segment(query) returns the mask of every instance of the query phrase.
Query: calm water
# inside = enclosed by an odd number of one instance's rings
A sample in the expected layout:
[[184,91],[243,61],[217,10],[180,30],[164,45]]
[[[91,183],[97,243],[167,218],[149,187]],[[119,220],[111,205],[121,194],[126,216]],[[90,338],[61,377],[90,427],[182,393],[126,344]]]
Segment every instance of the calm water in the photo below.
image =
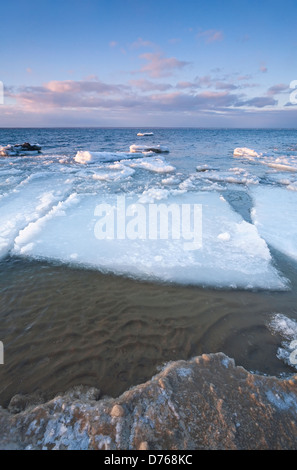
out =
[[[236,288],[223,279],[221,285],[190,285],[146,275],[141,251],[138,247],[133,262],[142,267],[136,279],[125,259],[125,275],[116,275],[102,254],[90,268],[91,244],[77,241],[85,223],[83,212],[88,206],[89,197],[117,194],[147,194],[148,189],[166,190],[168,199],[179,191],[188,195],[207,194],[223,196],[230,207],[230,214],[250,223],[257,188],[275,190],[276,198],[280,189],[291,205],[284,205],[284,211],[292,211],[292,197],[295,197],[297,141],[295,130],[210,130],[188,129],[147,129],[154,132],[154,137],[138,139],[136,129],[0,129],[0,145],[28,142],[41,144],[43,154],[39,157],[0,157],[0,218],[2,225],[0,236],[0,337],[5,349],[5,364],[0,366],[0,404],[6,406],[13,394],[40,391],[48,398],[74,385],[83,384],[99,387],[104,394],[116,396],[131,386],[147,380],[167,361],[187,358],[204,353],[223,351],[248,370],[280,376],[294,372],[294,368],[276,356],[284,339],[280,332],[271,330],[270,323],[275,313],[281,313],[288,319],[297,320],[297,262],[276,243],[267,242],[271,255],[271,265],[281,277],[287,279],[286,289],[276,290],[267,280],[267,288],[241,286]],[[80,165],[72,160],[77,151],[104,152],[129,152],[129,146],[136,143],[146,145],[166,145],[171,153],[148,157],[139,154],[129,175],[122,171],[129,164],[103,163]],[[68,208],[57,216],[47,216],[52,209],[66,201],[73,193],[78,194],[80,205]],[[266,154],[256,159],[234,158],[233,152],[236,147],[248,147]],[[168,249],[166,263],[177,263],[173,271],[194,270],[192,260],[178,264],[176,254]],[[288,213],[288,245],[294,250],[295,213]],[[229,254],[233,264],[246,248],[248,241],[243,245],[231,245]],[[217,269],[228,271],[228,259],[223,251],[216,254]],[[17,251],[19,236],[25,228],[26,249]],[[65,252],[75,240],[75,257],[67,259]],[[236,269],[249,272],[250,265],[244,266],[241,260]],[[141,162],[141,158],[152,158],[150,166]],[[26,229],[32,222],[36,231]],[[150,273],[159,268],[156,264],[151,267]],[[208,172],[200,171],[207,164]]]

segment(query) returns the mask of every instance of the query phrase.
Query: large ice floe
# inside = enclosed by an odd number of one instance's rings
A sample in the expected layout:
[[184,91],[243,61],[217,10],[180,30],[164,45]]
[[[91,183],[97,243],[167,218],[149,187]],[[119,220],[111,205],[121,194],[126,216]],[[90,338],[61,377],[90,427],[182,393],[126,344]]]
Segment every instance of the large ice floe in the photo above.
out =
[[286,255],[297,260],[297,193],[293,191],[288,191],[287,189],[275,186],[260,186],[252,188],[251,193],[254,202],[254,206],[251,215],[254,223],[260,235],[265,239],[267,243]]
[[275,154],[264,152],[257,151],[249,148],[244,147],[242,148],[236,148],[233,153],[234,157],[239,157],[244,158],[252,162],[261,164],[273,169],[281,171],[293,172],[297,172],[297,156],[293,155],[283,155]]
[[[126,196],[115,194],[72,194],[55,204],[44,215],[40,212],[34,215],[30,212],[27,222],[18,225],[19,232],[12,230],[10,239],[13,244],[12,253],[20,255],[75,264],[143,279],[199,285],[234,288],[287,289],[286,282],[273,266],[270,252],[265,241],[260,237],[256,227],[243,220],[220,195],[214,192],[190,193],[183,191],[150,188],[141,194],[131,194]],[[19,211],[14,204],[14,211]]]

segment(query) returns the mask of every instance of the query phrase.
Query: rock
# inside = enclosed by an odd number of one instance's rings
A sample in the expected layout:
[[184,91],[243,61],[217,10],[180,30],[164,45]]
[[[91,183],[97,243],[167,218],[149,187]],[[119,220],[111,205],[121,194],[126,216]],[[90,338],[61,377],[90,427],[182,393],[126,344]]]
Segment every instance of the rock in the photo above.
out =
[[147,442],[145,441],[141,442],[141,443],[138,449],[139,450],[149,450],[149,447]]
[[114,417],[120,417],[124,416],[125,412],[124,413],[124,408],[120,405],[116,405],[118,404],[114,405],[110,413],[111,416]]
[[42,396],[37,394],[27,395],[18,394],[11,398],[9,405],[8,404],[8,409],[10,413],[15,414],[19,413],[30,407],[35,406],[39,404],[42,404],[44,400]]
[[41,150],[41,146],[40,146],[37,144],[31,145],[30,143],[26,142],[22,144],[15,144],[14,147],[19,148],[20,148],[20,150],[34,151],[38,150],[37,151]]
[[146,383],[133,387],[117,398],[103,398],[97,402],[94,398],[94,389],[88,394],[84,388],[81,395],[78,390],[60,395],[49,401],[23,410],[15,415],[0,407],[0,448],[35,449],[62,449],[157,450],[234,449],[255,450],[259,449],[284,450],[297,450],[297,374],[289,379],[281,379],[253,374],[235,365],[234,361],[221,353],[200,356],[188,361],[178,361],[167,364],[162,371]]

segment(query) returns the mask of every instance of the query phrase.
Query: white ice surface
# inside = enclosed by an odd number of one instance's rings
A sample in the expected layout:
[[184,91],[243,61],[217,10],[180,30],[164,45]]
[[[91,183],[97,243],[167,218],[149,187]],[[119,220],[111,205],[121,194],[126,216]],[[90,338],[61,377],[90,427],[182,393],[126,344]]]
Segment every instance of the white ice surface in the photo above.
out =
[[265,186],[252,187],[251,193],[254,203],[254,207],[251,214],[252,219],[258,230],[260,235],[266,240],[266,242],[281,252],[294,259],[297,260],[297,193],[293,191],[288,191],[287,189],[274,186],[269,187]]
[[128,152],[103,152],[105,151],[100,152],[82,151],[78,151],[75,156],[74,159],[77,163],[84,164],[90,163],[107,162],[117,161],[130,158],[135,158],[135,155],[132,155]]
[[167,173],[175,171],[175,167],[167,163],[163,156],[155,157],[157,156],[154,157],[145,157],[131,161],[127,162],[122,162],[120,163],[125,163],[131,167],[132,168],[137,168],[146,170],[151,171],[157,173]]
[[0,201],[0,257],[5,256],[13,246],[14,240],[20,230],[27,226],[31,221],[35,221],[47,213],[54,204],[61,200],[70,189],[72,182],[65,177],[45,172],[41,174],[33,174],[27,178],[12,191],[3,195]]
[[290,172],[297,173],[297,156],[293,155],[285,155],[273,154],[262,152],[258,152],[252,149],[246,148],[236,148],[233,153],[234,157],[240,157],[248,160],[254,162],[267,166],[268,168],[272,168],[281,172]]
[[[95,208],[100,204],[109,204],[109,213],[114,213],[112,207],[116,208],[117,195],[72,195],[67,199],[54,207],[45,215],[23,229],[16,238],[13,252],[20,255],[59,261],[132,276],[139,278],[181,283],[227,287],[282,289],[286,288],[286,282],[271,264],[271,255],[265,242],[259,235],[255,226],[246,222],[216,193],[186,193],[175,191],[154,192],[126,197],[126,206],[132,210],[138,203],[148,215],[150,200],[146,196],[154,196],[154,201],[158,204],[174,204],[181,209],[181,204],[202,204],[202,249],[186,250],[184,244],[189,242],[182,235],[180,239],[172,239],[170,232],[168,239],[149,239],[147,227],[143,227],[142,238],[131,239],[131,236],[117,239],[116,234],[109,234],[109,239],[98,239],[95,235],[95,230],[100,219],[95,213]],[[135,220],[131,213],[126,218],[126,227]],[[134,234],[139,235],[139,228],[134,228]],[[199,232],[200,225],[197,225],[195,234]]]
[[[281,336],[282,341],[280,346],[277,351],[277,357],[284,362],[289,365],[297,369],[297,364],[294,363],[297,356],[297,354],[292,351],[297,350],[297,344],[292,344],[292,342],[297,340],[297,321],[286,316],[286,315],[279,313],[273,315],[272,319],[270,321],[268,326],[272,333]],[[293,352],[293,358],[291,355]]]

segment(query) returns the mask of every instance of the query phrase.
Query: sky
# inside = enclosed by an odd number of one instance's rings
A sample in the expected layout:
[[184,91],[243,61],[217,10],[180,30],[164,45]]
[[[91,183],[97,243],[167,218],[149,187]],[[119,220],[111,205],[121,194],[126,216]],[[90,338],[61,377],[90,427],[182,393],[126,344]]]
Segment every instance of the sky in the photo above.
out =
[[52,0],[11,0],[1,4],[0,53],[0,77],[4,90],[2,100],[0,87],[0,127],[192,127],[260,127],[297,128],[297,36],[296,32],[297,0]]

